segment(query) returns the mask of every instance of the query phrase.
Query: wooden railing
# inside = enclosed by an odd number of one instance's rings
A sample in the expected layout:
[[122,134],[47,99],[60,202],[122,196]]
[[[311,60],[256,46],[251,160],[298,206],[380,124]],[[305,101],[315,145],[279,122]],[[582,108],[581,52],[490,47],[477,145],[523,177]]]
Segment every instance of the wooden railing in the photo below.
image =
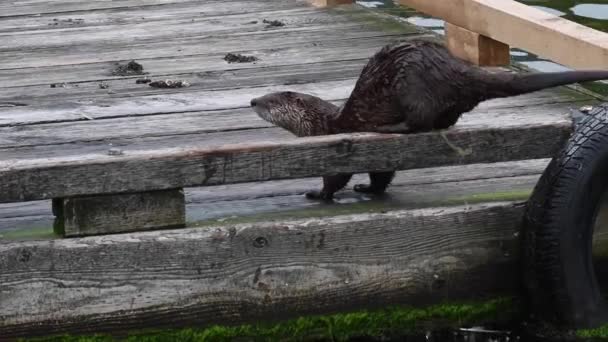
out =
[[608,68],[608,34],[584,26],[512,0],[445,0],[439,1],[417,0],[399,0],[400,3],[432,16],[446,20],[446,38],[451,51],[461,57],[478,64],[489,65],[499,65],[509,62],[507,45],[523,49],[567,66],[575,68]]

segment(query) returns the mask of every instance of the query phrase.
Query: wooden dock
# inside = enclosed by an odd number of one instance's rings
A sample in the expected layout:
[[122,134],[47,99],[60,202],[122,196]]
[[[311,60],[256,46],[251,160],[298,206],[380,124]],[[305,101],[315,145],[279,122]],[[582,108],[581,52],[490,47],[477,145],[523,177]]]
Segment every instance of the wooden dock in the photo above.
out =
[[[346,99],[367,59],[387,43],[432,34],[358,6],[319,9],[302,0],[226,0],[14,1],[0,4],[0,204],[0,270],[0,330],[5,336],[72,331],[108,331],[154,324],[199,324],[246,321],[244,309],[263,317],[349,309],[369,303],[424,303],[511,293],[516,287],[517,234],[522,205],[551,156],[571,132],[571,110],[599,101],[596,96],[570,86],[517,97],[484,102],[448,133],[451,143],[473,152],[460,156],[436,134],[382,138],[362,134],[355,152],[334,147],[341,138],[298,139],[262,120],[249,107],[250,99],[276,90],[291,90],[314,94],[339,104]],[[52,235],[51,199],[165,190],[184,187],[187,229],[64,239]],[[307,200],[302,193],[320,185],[319,175],[340,170],[363,172],[374,167],[401,169],[387,197],[377,198],[354,193],[351,185],[367,179],[358,175],[332,206]],[[191,86],[167,90],[135,82],[141,78],[186,80]],[[111,71],[132,59],[144,66],[145,75],[116,76]],[[216,149],[223,152],[223,169],[195,158]],[[229,63],[223,59],[229,52],[257,57],[255,62]],[[256,153],[270,150],[276,159],[256,158]],[[275,19],[284,25],[268,24]]]

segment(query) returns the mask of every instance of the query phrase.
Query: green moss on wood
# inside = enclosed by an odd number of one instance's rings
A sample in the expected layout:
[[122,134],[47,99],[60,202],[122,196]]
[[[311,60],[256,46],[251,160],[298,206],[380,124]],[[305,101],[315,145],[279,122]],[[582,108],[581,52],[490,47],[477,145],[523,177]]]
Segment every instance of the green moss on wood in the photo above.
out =
[[[430,326],[437,327],[455,327],[480,322],[493,322],[511,320],[517,313],[516,301],[510,298],[498,298],[486,302],[441,304],[423,308],[401,307],[392,307],[380,310],[367,310],[329,315],[303,317],[277,323],[264,323],[235,326],[221,326],[217,325],[202,329],[187,329],[137,332],[119,340],[154,342],[169,341],[183,342],[228,341],[233,341],[236,337],[241,341],[345,341],[352,337],[361,336],[379,336],[402,335],[426,331]],[[102,342],[118,340],[107,335],[79,336],[65,336],[31,339],[26,341]]]
[[48,226],[32,226],[34,227],[21,228],[13,230],[3,231],[0,235],[0,240],[40,240],[53,239],[62,237],[53,232],[53,228]]
[[608,324],[607,324],[600,327],[593,329],[582,329],[577,331],[576,334],[578,337],[585,338],[608,338]]
[[455,201],[463,201],[469,203],[476,203],[496,201],[524,201],[528,199],[531,195],[532,189],[522,190],[504,191],[489,193],[480,193],[462,197],[454,200]]

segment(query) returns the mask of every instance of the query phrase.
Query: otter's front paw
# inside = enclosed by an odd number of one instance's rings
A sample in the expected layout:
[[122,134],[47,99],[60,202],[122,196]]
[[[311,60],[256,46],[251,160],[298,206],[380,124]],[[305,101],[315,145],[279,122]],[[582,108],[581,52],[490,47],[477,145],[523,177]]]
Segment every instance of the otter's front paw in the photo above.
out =
[[322,200],[328,202],[334,201],[333,200],[333,194],[330,194],[323,191],[310,191],[305,193],[306,197],[306,198],[311,199],[318,200]]
[[386,189],[380,189],[367,184],[356,184],[353,189],[357,192],[370,194],[374,194],[379,195],[384,193]]

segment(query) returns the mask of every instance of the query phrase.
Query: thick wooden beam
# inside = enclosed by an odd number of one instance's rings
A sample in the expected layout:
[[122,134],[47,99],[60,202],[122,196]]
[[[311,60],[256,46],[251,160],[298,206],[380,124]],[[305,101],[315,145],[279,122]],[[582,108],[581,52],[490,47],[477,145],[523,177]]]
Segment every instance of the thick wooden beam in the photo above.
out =
[[354,214],[323,218],[122,234],[47,241],[13,242],[0,241],[0,329],[3,339],[66,332],[113,332],[150,327],[204,326],[215,323],[229,324],[343,310],[379,307],[401,303],[415,305],[475,299],[514,293],[518,284],[517,269],[518,231],[523,205],[509,202],[490,204],[393,211],[375,214]]
[[510,59],[509,46],[505,44],[482,35],[457,26],[449,23],[445,23],[445,35],[447,46],[453,55],[477,65],[482,66],[506,66],[510,64]]
[[167,190],[125,194],[76,197],[53,199],[53,211],[56,217],[55,224],[55,231],[60,233],[67,237],[93,235],[133,231],[137,231],[166,228],[176,228],[185,226],[185,197],[182,189],[171,189]]
[[436,132],[406,135],[375,134],[371,133],[335,135],[295,139],[283,142],[262,142],[230,145],[214,148],[169,149],[148,151],[125,151],[120,155],[94,154],[69,157],[0,161],[0,202],[12,202],[86,195],[141,192],[166,189],[327,175],[346,172],[359,173],[371,171],[400,170],[460,164],[482,163],[543,158],[551,156],[558,150],[569,136],[572,129],[572,123],[568,115],[530,116],[524,111],[509,117],[518,116],[517,120],[496,120],[492,122],[481,121],[461,129],[456,128],[446,131],[444,136]]
[[584,26],[512,0],[449,0],[439,1],[417,0],[399,0],[400,3],[458,26],[512,46],[518,47],[573,68],[593,68],[608,69],[608,34]]

